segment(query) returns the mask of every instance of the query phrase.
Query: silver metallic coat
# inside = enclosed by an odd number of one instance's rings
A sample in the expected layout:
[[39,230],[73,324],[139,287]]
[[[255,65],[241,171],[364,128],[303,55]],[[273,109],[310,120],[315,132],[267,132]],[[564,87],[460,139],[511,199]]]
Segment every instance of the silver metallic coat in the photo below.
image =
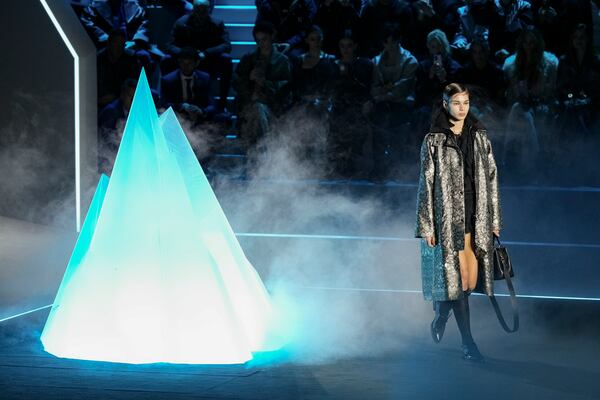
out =
[[[436,236],[436,246],[432,248],[421,240],[422,272],[423,293],[426,300],[455,300],[463,296],[458,251],[464,249],[464,170],[461,151],[456,142],[445,133],[432,132],[425,136],[421,150],[421,168],[418,193],[415,237]],[[493,294],[493,230],[500,230],[502,224],[498,185],[497,170],[491,146],[485,130],[477,129],[474,135],[474,172],[476,203],[475,214],[474,250],[479,263],[479,282],[476,290],[491,295]]]

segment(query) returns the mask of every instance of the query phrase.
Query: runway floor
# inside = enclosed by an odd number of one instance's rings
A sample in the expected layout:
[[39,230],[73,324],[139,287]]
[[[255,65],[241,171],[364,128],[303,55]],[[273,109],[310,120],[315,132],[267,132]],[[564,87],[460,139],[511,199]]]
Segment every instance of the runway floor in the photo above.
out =
[[[600,252],[600,210],[596,206],[600,192],[595,188],[502,187],[506,228],[502,236],[510,248],[517,275],[515,282],[520,297],[521,331],[508,335],[502,331],[485,296],[471,296],[473,334],[487,362],[479,365],[461,360],[459,335],[453,318],[449,323],[443,342],[435,345],[429,335],[429,323],[433,315],[430,304],[422,300],[418,264],[418,241],[413,238],[415,185],[351,185],[333,190],[328,184],[272,182],[232,182],[215,190],[246,254],[263,278],[275,276],[297,283],[301,301],[311,301],[301,330],[308,348],[291,348],[275,354],[257,355],[255,362],[234,366],[170,365],[130,365],[60,359],[44,352],[38,339],[49,308],[12,318],[16,314],[51,304],[77,236],[72,232],[0,217],[0,399],[430,399],[600,399],[600,275],[596,273]],[[504,308],[508,305],[506,298],[500,298]]]
[[[43,352],[38,337],[48,311],[44,310],[4,322],[0,327],[0,391],[2,399],[319,399],[555,399],[600,399],[600,343],[597,339],[600,302],[541,300],[522,300],[522,331],[512,335],[505,335],[489,313],[482,314],[488,302],[482,295],[472,299],[475,312],[474,334],[487,361],[482,364],[466,362],[459,357],[459,338],[454,321],[450,321],[443,343],[435,344],[430,340],[426,322],[421,324],[422,335],[398,335],[398,346],[379,354],[326,360],[319,362],[303,362],[281,352],[276,357],[258,355],[257,360],[246,365],[223,366],[179,365],[131,365],[61,359]],[[493,326],[495,334],[481,334],[481,325]],[[411,294],[392,294],[399,301]],[[376,335],[368,340],[375,342],[379,339]],[[391,296],[379,293],[373,296]]]

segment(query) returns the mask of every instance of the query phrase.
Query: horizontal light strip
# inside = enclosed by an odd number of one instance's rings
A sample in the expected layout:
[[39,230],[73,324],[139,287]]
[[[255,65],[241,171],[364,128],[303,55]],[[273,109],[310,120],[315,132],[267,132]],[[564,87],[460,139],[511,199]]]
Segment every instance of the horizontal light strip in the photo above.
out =
[[[332,180],[306,179],[260,179],[255,181],[282,184],[298,185],[313,184],[327,186],[337,186],[341,185],[346,186],[358,186],[397,187],[418,188],[418,183],[408,183],[404,182],[390,181],[383,183],[376,183],[366,180],[352,180],[348,179]],[[600,188],[590,187],[573,187],[541,186],[501,186],[501,190],[514,191],[541,191],[570,192],[593,193],[600,193]]]
[[253,9],[256,10],[256,6],[252,5],[218,5],[214,6],[214,9],[219,9],[238,10],[249,10]]
[[[393,289],[383,289],[361,288],[326,287],[316,286],[302,286],[302,288],[309,289],[341,291],[375,292],[405,293],[418,294],[423,292],[419,290]],[[534,295],[520,294],[515,297],[522,298],[542,299],[557,300],[591,301],[600,301],[600,298],[589,297],[557,296]],[[509,297],[509,294],[495,294],[496,297]],[[472,295],[487,296],[487,295],[479,293],[472,293]]]
[[[222,158],[245,158],[245,156],[240,154],[226,154],[224,155],[216,155],[217,157]],[[231,135],[226,135],[229,136],[233,136]]]
[[[423,293],[419,290],[395,289],[355,288],[331,287],[311,286],[303,286],[300,288],[309,289],[339,291],[370,292],[400,293],[417,294]],[[562,296],[532,295],[522,294],[516,297],[521,298],[542,299],[553,300],[589,301],[600,301],[600,298],[588,297]],[[15,315],[0,319],[0,323],[52,307],[54,304],[50,304],[20,313]],[[495,294],[496,297],[509,297],[509,294]],[[479,293],[472,293],[472,295],[483,296],[487,296]]]
[[35,309],[24,312],[8,317],[1,319],[0,318],[0,323],[6,321],[26,315],[45,309],[52,307],[53,304],[52,304],[44,306],[40,307],[39,307]]
[[254,27],[254,24],[252,23],[225,23],[224,25],[227,27]]
[[252,41],[232,41],[231,43],[232,45],[236,45],[249,46],[256,45],[256,42]]
[[291,238],[314,239],[322,239],[345,240],[360,240],[383,241],[415,241],[418,239],[408,238],[378,236],[360,236],[338,235],[326,235],[294,234],[285,234],[263,233],[236,233],[236,236],[241,237],[253,237],[276,238]]
[[[253,237],[276,238],[288,238],[311,239],[349,240],[382,241],[396,241],[400,242],[413,241],[418,241],[418,238],[407,238],[383,236],[370,236],[348,235],[299,234],[255,233],[247,233],[235,233],[239,237]],[[564,247],[568,248],[572,247],[577,248],[596,248],[600,249],[600,244],[587,244],[565,243],[539,242],[515,241],[502,241],[503,244],[518,246],[549,247]]]

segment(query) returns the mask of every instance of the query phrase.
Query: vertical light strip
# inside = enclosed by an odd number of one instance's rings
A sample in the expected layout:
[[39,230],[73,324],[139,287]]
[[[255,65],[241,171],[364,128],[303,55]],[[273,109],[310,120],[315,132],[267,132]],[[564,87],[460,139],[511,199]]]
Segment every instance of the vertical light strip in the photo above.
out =
[[80,158],[80,92],[79,69],[79,57],[72,44],[63,30],[48,4],[46,0],[40,0],[41,3],[46,12],[72,56],[74,61],[74,108],[75,116],[74,120],[75,126],[75,174],[76,218],[76,229],[78,233],[81,228],[81,181]]

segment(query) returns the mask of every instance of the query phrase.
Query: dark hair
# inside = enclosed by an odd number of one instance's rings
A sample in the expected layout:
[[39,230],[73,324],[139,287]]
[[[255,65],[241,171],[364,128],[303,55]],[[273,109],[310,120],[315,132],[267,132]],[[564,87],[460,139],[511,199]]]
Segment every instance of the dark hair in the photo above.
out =
[[357,43],[357,38],[355,32],[351,29],[345,29],[342,34],[342,35],[339,40],[340,41],[343,39],[347,39],[352,41],[355,43]]
[[[516,45],[516,51],[515,62],[517,79],[522,80],[526,80],[531,83],[536,82],[539,76],[539,67],[542,62],[544,56],[545,42],[540,32],[536,29],[532,27],[527,27],[522,31],[517,40]],[[536,42],[530,62],[528,64],[525,56],[524,43],[526,39],[530,34],[534,38]]]
[[586,38],[586,47],[584,57],[584,63],[588,63],[592,61],[594,57],[594,50],[592,40],[588,36],[588,26],[583,23],[578,23],[572,30],[569,39],[569,46],[567,51],[566,56],[572,60],[577,60],[576,52],[573,46],[573,40],[576,34],[583,32]]
[[312,25],[306,30],[306,34],[307,38],[310,34],[314,33],[318,33],[322,39],[324,35],[322,29],[317,25]]
[[256,34],[260,32],[263,33],[273,36],[275,33],[275,29],[273,24],[267,21],[263,20],[264,21],[258,21],[254,26],[252,32],[254,38],[256,38]]
[[392,37],[392,40],[397,41],[399,42],[401,38],[401,34],[399,26],[397,23],[389,23],[389,22],[384,24],[383,31],[383,36],[384,40],[386,40],[390,37]]
[[451,83],[447,85],[446,85],[443,91],[442,95],[442,99],[445,101],[449,101],[451,98],[453,96],[460,93],[465,93],[469,96],[469,91],[467,87],[465,85],[458,83]]
[[194,48],[190,47],[183,47],[177,55],[177,59],[184,59],[191,60],[195,61],[199,59],[198,52]]
[[[449,102],[454,95],[464,93],[469,95],[469,89],[464,85],[460,83],[450,83],[444,87],[441,99],[440,99],[434,103],[431,119],[431,129],[440,128],[448,128],[453,127],[452,118],[447,110],[443,105],[443,102]],[[469,113],[467,117],[470,123],[475,124],[479,122]]]

